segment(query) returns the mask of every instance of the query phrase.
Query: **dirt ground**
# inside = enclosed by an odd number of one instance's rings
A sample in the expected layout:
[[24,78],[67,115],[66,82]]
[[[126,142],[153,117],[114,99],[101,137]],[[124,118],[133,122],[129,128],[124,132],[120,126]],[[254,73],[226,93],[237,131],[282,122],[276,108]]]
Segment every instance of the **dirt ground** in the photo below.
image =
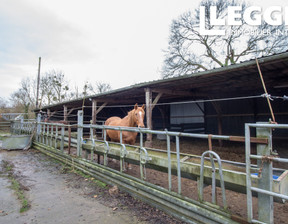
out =
[[[219,147],[218,141],[213,141],[213,150],[218,153],[221,159],[245,163],[245,150],[244,143],[230,144],[223,142],[223,146]],[[242,219],[247,220],[247,205],[246,194],[238,193],[230,190],[226,190],[226,196],[229,212],[234,216]],[[182,140],[180,143],[180,152],[195,155],[201,155],[204,151],[208,150],[208,142],[204,141]],[[146,170],[147,176],[146,181],[165,188],[168,189],[168,175],[165,173],[149,169]],[[185,178],[181,178],[182,191],[182,195],[193,199],[198,200],[197,182]],[[274,202],[274,223],[277,224],[288,223],[288,203],[283,204]],[[277,150],[281,158],[288,158],[288,151],[286,147],[281,144],[276,144]],[[204,187],[204,200],[210,202],[212,197],[211,190],[211,186]],[[127,173],[133,176],[140,178],[139,171],[139,167],[135,165],[132,165],[132,169],[127,170]],[[153,148],[166,149],[166,141],[153,140]],[[258,201],[256,197],[253,197],[253,218],[258,219]],[[217,188],[217,199],[218,205],[223,206],[222,199],[221,188]],[[177,177],[172,175],[172,191],[177,192]],[[276,167],[288,169],[287,165],[273,163],[273,167]],[[119,163],[110,163],[109,166],[118,170],[119,170]],[[175,142],[171,142],[171,150],[176,151]],[[252,153],[257,155],[255,146],[252,146]]]
[[[239,143],[223,141],[221,148],[219,145],[219,141],[213,139],[212,150],[214,151],[219,155],[222,160],[228,160],[232,161],[245,163],[245,143]],[[246,194],[243,194],[228,190],[226,190],[226,195],[228,207],[229,211],[234,215],[238,216],[245,219],[247,218],[247,207]],[[202,155],[202,153],[208,150],[208,144],[207,140],[190,140],[184,139],[180,144],[180,152],[189,154],[198,155]],[[284,204],[278,203],[274,203],[274,223],[288,223],[288,204],[287,202]],[[188,186],[183,189],[183,195],[187,196],[196,200],[198,199],[197,190],[197,183],[193,181],[182,178],[182,186]],[[281,158],[288,158],[288,153],[287,144],[280,142],[273,141],[273,150],[276,150]],[[258,218],[258,204],[257,206],[258,201],[257,198],[253,197],[253,219]],[[204,188],[204,200],[211,202],[211,186],[209,186]],[[153,147],[165,149],[166,142],[157,140],[153,142]],[[222,200],[221,189],[217,187],[217,202],[222,205]],[[278,163],[273,163],[273,167],[288,169],[288,164]],[[252,144],[251,147],[251,154],[257,154],[256,146]],[[175,143],[171,143],[171,150],[176,151]],[[252,161],[250,161],[256,165],[256,160]]]
[[[110,186],[104,186],[92,178],[75,173],[73,170],[42,154],[35,150],[23,151],[8,151],[0,150],[0,223],[23,224],[67,223],[71,224],[82,223],[88,223],[115,224],[140,223],[144,224],[148,223],[167,224],[171,223],[180,224],[181,222],[152,207],[133,198],[127,194],[122,192],[118,192],[117,188]],[[2,166],[4,162],[9,163],[13,165],[13,175],[19,183],[27,199],[30,207],[27,211],[20,213],[21,204],[17,198],[15,190],[11,189],[11,182]]]
[[[0,161],[4,159],[11,161],[15,164],[15,171],[20,180],[30,190],[26,192],[31,204],[31,208],[25,214],[20,214],[14,209],[3,209],[0,201],[0,222],[3,217],[8,220],[12,217],[16,222],[20,219],[27,223],[51,223],[51,218],[58,218],[63,216],[63,223],[122,223],[122,221],[126,223],[183,223],[144,203],[143,203],[122,192],[110,195],[111,185],[104,188],[100,187],[87,177],[80,176],[72,172],[66,167],[33,150],[26,152],[0,152]],[[230,160],[240,162],[245,162],[245,151],[244,144],[237,144],[229,145],[224,142],[224,147],[219,147],[217,141],[213,141],[213,150],[219,154],[222,159]],[[235,216],[241,217],[244,221],[247,217],[247,208],[246,195],[228,190],[226,190],[226,196],[229,211]],[[181,140],[180,152],[189,154],[200,155],[209,148],[207,141],[189,141]],[[168,188],[168,178],[167,174],[158,171],[147,169],[147,181],[156,185]],[[274,224],[288,223],[288,205],[286,201],[286,204],[274,203]],[[183,178],[181,179],[182,189],[182,195],[198,200],[197,182]],[[139,178],[139,166],[132,165],[132,169],[128,169],[126,173]],[[211,186],[204,187],[204,200],[211,202]],[[258,204],[257,198],[253,197],[253,218],[257,219],[257,214]],[[288,158],[286,148],[280,145],[277,149],[281,157]],[[166,142],[158,141],[153,141],[153,147],[166,149]],[[177,177],[172,175],[172,191],[177,192]],[[219,205],[222,205],[222,197],[220,188],[217,188],[217,200]],[[109,167],[119,170],[119,163],[114,161],[109,161]],[[50,192],[53,188],[52,195],[47,200],[47,196],[37,195],[37,192]],[[4,178],[0,178],[0,186],[6,186],[9,182]],[[175,143],[171,141],[171,150],[175,150]],[[98,212],[97,206],[104,206],[100,212]],[[5,188],[4,193],[9,194],[8,190]],[[108,217],[108,221],[104,221],[104,217]],[[121,219],[114,222],[115,217]],[[97,160],[97,156],[95,156],[95,163]],[[251,149],[255,153],[256,149]],[[52,217],[48,215],[53,213]]]

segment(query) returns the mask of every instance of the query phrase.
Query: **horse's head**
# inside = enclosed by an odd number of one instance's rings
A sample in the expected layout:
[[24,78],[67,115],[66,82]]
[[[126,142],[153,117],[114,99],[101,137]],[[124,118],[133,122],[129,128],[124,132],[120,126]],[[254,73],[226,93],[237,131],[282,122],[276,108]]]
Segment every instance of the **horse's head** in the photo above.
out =
[[144,108],[145,110],[145,106],[143,103],[142,107],[138,107],[137,103],[136,105],[135,103],[134,110],[132,111],[133,113],[133,119],[137,127],[143,128],[145,127],[144,122],[145,113]]

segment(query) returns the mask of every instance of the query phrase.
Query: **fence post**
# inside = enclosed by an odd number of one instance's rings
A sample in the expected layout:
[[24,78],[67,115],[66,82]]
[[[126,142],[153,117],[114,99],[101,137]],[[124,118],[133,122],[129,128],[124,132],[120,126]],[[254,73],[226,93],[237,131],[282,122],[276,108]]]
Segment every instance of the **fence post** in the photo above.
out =
[[[259,221],[266,223],[273,223],[273,197],[266,194],[258,193],[258,211]],[[272,191],[273,181],[272,161],[266,160],[258,160],[257,163],[258,168],[261,170],[261,175],[259,172],[259,185],[258,187],[265,190]],[[270,128],[258,128],[260,127],[256,128],[256,135],[257,137],[268,138],[268,145],[261,144],[257,144],[257,155],[264,156],[269,156],[271,155],[272,147],[272,132]]]
[[61,126],[61,139],[60,146],[60,150],[63,154],[64,150],[64,141],[65,127],[63,126]]
[[20,130],[19,134],[23,134],[23,129],[24,119],[22,116],[20,122],[21,122],[20,125]]
[[83,129],[83,112],[84,111],[80,110],[78,112],[78,120],[77,137],[77,156],[83,155],[82,154],[82,145]]
[[39,138],[41,131],[41,123],[40,125],[41,119],[41,115],[39,112],[37,115],[37,121],[36,126],[37,124],[36,135],[36,141],[39,142]]

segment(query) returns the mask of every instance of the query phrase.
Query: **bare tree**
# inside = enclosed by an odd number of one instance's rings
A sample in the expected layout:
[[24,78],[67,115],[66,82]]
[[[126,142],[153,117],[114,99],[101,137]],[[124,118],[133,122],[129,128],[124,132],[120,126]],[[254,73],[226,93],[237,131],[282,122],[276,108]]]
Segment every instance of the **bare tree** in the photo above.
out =
[[25,113],[28,113],[30,108],[32,109],[35,108],[35,104],[36,94],[35,89],[36,91],[36,81],[32,79],[28,78],[24,78],[26,79],[22,79],[21,83],[21,87],[11,95],[11,100],[15,107],[17,104],[17,106],[22,105],[24,114]]
[[11,112],[11,107],[10,109],[9,104],[7,100],[1,97],[0,98],[0,113],[7,113]]
[[[45,73],[45,75],[41,78],[40,83],[40,92],[38,102],[39,108],[54,103],[62,102],[64,100],[70,99],[71,95],[69,92],[68,83],[65,78],[64,73],[60,71],[51,70],[51,71]],[[14,105],[14,107],[22,107],[25,113],[27,113],[35,108],[36,96],[36,78],[34,79],[28,78],[24,78],[21,82],[20,88],[11,95],[11,101]]]
[[242,6],[242,12],[249,6],[236,0],[231,1],[221,0],[216,1],[210,0],[204,0],[198,5],[205,6],[205,29],[209,30],[216,29],[225,29],[226,35],[201,35],[199,31],[200,13],[199,7],[192,12],[187,12],[183,14],[177,19],[173,21],[170,29],[170,34],[168,50],[165,51],[165,58],[162,73],[163,78],[171,77],[195,73],[193,72],[208,70],[214,67],[221,67],[236,63],[240,61],[281,52],[288,50],[288,39],[286,35],[276,35],[277,31],[285,32],[285,26],[274,26],[264,23],[260,26],[249,26],[242,18],[238,18],[242,25],[220,26],[211,25],[210,16],[210,6],[217,6],[217,17],[221,19],[227,17],[227,10],[228,6]]
[[103,82],[101,81],[97,81],[94,87],[92,84],[88,83],[85,84],[84,89],[86,88],[86,92],[88,93],[95,94],[103,93],[111,90],[112,89],[110,84],[108,83]]
[[67,95],[69,90],[68,83],[65,79],[65,75],[63,71],[50,70],[50,71],[46,73],[47,81],[48,84],[50,84],[50,88],[49,89],[46,93],[47,97],[50,97],[54,102],[59,103],[67,99]]

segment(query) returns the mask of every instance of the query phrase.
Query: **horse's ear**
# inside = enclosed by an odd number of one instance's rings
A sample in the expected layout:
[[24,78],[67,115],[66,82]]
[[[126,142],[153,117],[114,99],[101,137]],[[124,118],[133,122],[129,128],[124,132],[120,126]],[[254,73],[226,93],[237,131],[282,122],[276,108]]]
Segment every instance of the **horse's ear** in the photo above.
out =
[[134,109],[137,110],[138,109],[138,105],[137,102],[134,106]]
[[142,107],[143,111],[145,108],[145,104],[143,104]]

